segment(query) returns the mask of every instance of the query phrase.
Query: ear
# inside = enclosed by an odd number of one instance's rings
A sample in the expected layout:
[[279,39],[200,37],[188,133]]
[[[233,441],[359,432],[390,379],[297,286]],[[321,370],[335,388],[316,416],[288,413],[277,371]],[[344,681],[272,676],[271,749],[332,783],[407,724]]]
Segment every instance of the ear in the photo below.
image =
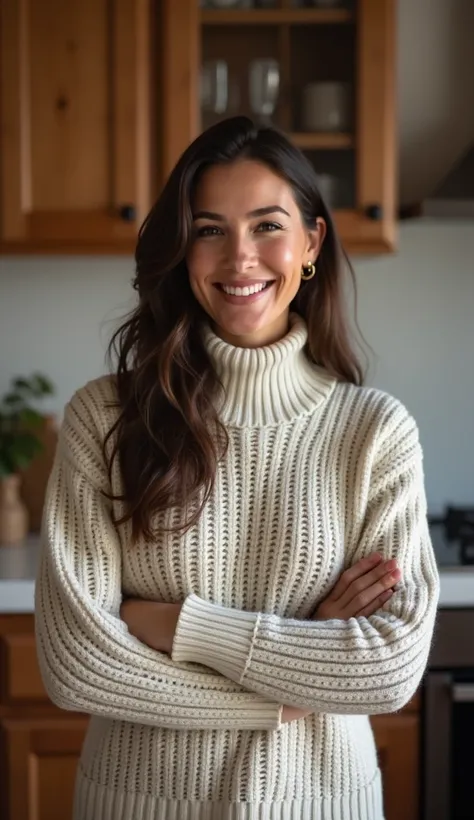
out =
[[321,250],[326,234],[326,224],[324,218],[318,217],[315,221],[315,225],[314,229],[308,229],[308,241],[305,253],[308,255],[308,261],[315,262]]

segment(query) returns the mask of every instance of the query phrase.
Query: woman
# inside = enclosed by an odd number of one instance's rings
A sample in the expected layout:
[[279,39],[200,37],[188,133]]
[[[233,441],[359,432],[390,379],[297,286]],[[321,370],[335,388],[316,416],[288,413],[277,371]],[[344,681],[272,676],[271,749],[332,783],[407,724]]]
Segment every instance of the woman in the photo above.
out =
[[59,706],[92,714],[78,772],[75,802],[75,820],[240,820],[261,819],[381,820],[383,814],[380,778],[368,714],[399,710],[416,691],[426,662],[437,604],[438,580],[426,523],[421,454],[416,425],[400,402],[374,389],[363,388],[343,311],[344,258],[310,165],[285,137],[271,129],[257,130],[247,118],[233,118],[206,131],[183,154],[140,233],[136,255],[138,307],[111,342],[119,357],[116,374],[87,383],[68,404],[47,496],[36,606],[40,662],[49,695]]

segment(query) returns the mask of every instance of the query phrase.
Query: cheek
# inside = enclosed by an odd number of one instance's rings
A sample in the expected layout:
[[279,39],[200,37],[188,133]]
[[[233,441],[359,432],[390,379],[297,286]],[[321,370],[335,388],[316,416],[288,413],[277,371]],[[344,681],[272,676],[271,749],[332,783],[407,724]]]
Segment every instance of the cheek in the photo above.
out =
[[264,252],[265,262],[278,273],[287,279],[292,277],[299,273],[301,265],[300,254],[294,243],[291,239],[283,238],[275,240],[268,245]]

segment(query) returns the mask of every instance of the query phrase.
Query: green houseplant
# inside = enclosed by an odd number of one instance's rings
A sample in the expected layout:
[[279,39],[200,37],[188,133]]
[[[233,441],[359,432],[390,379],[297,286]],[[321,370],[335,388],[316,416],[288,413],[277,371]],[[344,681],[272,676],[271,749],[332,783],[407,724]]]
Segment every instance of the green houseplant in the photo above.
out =
[[25,506],[20,499],[19,490],[21,478],[20,472],[25,469],[42,449],[41,440],[35,431],[41,426],[43,417],[37,408],[42,399],[55,393],[51,380],[39,373],[33,373],[29,378],[19,377],[13,379],[9,390],[0,400],[0,543],[5,544],[16,543],[24,538],[28,530],[28,514]]

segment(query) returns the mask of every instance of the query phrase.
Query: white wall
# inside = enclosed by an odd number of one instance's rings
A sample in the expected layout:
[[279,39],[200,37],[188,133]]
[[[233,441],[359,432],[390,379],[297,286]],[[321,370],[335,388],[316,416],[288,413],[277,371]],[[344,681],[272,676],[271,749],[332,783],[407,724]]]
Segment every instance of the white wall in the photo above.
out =
[[359,323],[367,341],[374,350],[370,376],[372,383],[396,395],[406,404],[417,420],[425,453],[425,471],[429,506],[435,513],[448,502],[474,505],[474,222],[457,223],[425,220],[405,223],[401,227],[400,250],[397,255],[362,260],[356,263],[359,297]]
[[[428,500],[434,512],[447,502],[474,503],[474,223],[454,224],[435,221],[403,224],[398,255],[357,260],[356,267],[359,291],[359,319],[364,335],[376,354],[372,359],[370,382],[397,395],[418,419],[424,446]],[[37,369],[49,375],[57,385],[57,394],[50,408],[59,411],[78,385],[104,372],[104,349],[109,335],[118,318],[134,301],[130,282],[134,272],[131,258],[4,257],[0,259],[0,394],[5,391],[12,375],[26,375]]]

